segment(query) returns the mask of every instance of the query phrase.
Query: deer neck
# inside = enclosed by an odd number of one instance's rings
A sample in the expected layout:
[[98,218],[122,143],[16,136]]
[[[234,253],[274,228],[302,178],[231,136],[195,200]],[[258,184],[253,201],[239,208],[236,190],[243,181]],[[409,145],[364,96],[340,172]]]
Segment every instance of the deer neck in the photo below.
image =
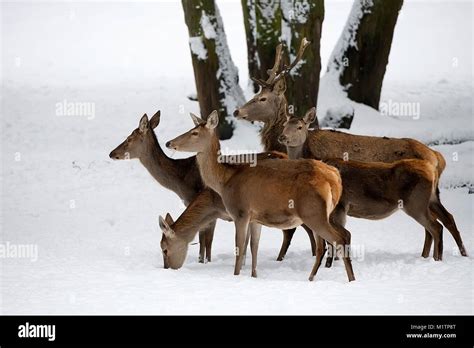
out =
[[207,186],[221,195],[225,184],[235,172],[235,169],[218,161],[220,153],[220,145],[217,137],[215,134],[211,137],[211,141],[207,144],[207,148],[203,151],[198,153],[196,156],[201,176],[206,186]]
[[219,208],[214,203],[213,198],[216,194],[210,190],[204,190],[192,201],[181,215],[172,226],[172,229],[183,239],[189,244],[195,237],[198,231],[207,226],[219,216]]
[[179,177],[179,169],[177,165],[177,161],[170,158],[166,155],[160,146],[156,137],[152,130],[148,130],[153,133],[152,136],[147,138],[146,143],[145,155],[140,157],[140,161],[156,181],[157,181],[163,186],[175,192],[181,183],[178,179]]
[[288,107],[286,98],[283,96],[280,101],[277,115],[268,122],[266,122],[261,132],[262,143],[264,147],[265,151],[275,151],[286,152],[286,147],[279,142],[278,139],[282,132],[287,118],[288,112]]
[[301,146],[287,146],[287,152],[289,159],[296,159],[303,158],[303,145],[299,145]]
[[287,152],[289,159],[293,159],[306,158],[311,157],[307,138],[306,138],[305,142],[302,144],[298,146],[287,146]]

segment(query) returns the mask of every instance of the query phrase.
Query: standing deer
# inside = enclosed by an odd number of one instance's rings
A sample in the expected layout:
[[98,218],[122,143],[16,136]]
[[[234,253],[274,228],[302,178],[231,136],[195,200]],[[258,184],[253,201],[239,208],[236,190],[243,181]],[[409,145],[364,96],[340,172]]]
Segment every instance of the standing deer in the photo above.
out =
[[[219,121],[217,111],[213,111],[208,117],[206,122],[191,114],[196,127],[167,143],[166,147],[180,151],[197,152],[196,158],[202,178],[205,184],[220,195],[227,211],[234,221],[236,232],[236,255],[234,275],[240,274],[242,263],[242,257],[247,229],[250,222],[254,222],[268,226],[287,229],[296,227],[304,223],[312,230],[315,237],[320,236],[327,241],[345,249],[350,245],[350,233],[344,229],[334,229],[329,220],[329,216],[338,202],[342,191],[340,174],[335,168],[314,160],[288,160],[266,161],[253,167],[245,165],[231,166],[219,162],[218,157],[220,146],[215,130]],[[318,244],[315,263],[308,279],[313,280],[320,265],[324,252]],[[355,280],[349,255],[342,255],[349,281]]]
[[[440,153],[413,139],[406,138],[400,139],[393,138],[355,135],[331,130],[320,129],[316,124],[316,129],[310,133],[308,140],[308,150],[311,154],[308,158],[320,159],[337,158],[342,158],[366,162],[383,162],[388,163],[403,159],[423,159],[428,161],[436,168],[438,180],[445,167],[446,162]],[[281,147],[275,147],[275,143],[279,143],[278,139],[282,132],[287,119],[290,115],[288,111],[288,104],[284,94],[286,89],[285,77],[294,66],[299,62],[309,42],[303,39],[296,57],[290,66],[281,67],[282,51],[281,44],[277,46],[274,66],[269,72],[269,78],[265,81],[254,79],[262,87],[260,92],[245,104],[234,112],[235,117],[249,121],[258,121],[263,122],[264,126],[260,134],[265,150],[277,149],[281,152]],[[449,214],[443,214],[449,218],[449,222],[441,220],[440,216],[436,216],[447,227],[456,225],[453,217]],[[288,234],[283,240],[282,251],[287,249],[291,241],[292,235]],[[431,246],[432,240],[430,232],[425,231],[425,244]],[[437,187],[435,192],[439,197],[439,191]],[[448,228],[451,232],[454,228]]]
[[[331,216],[332,222],[345,227],[346,215],[373,220],[382,219],[391,215],[396,211],[400,209],[423,226],[430,236],[425,242],[422,257],[429,257],[431,239],[434,239],[434,251],[433,256],[435,260],[441,260],[443,247],[442,234],[442,225],[436,221],[436,216],[447,226],[454,238],[460,250],[462,255],[467,255],[459,232],[450,214],[441,203],[437,194],[438,176],[436,167],[427,160],[409,159],[399,160],[391,163],[375,162],[346,161],[336,158],[324,159],[324,162],[337,168],[342,178],[343,192],[338,204]],[[309,128],[316,118],[316,109],[312,108],[302,118],[294,117],[289,117],[281,135],[278,140],[287,147],[287,152],[290,159],[307,158],[314,158],[309,142]],[[332,262],[331,253],[325,266],[330,266]]]
[[[153,130],[157,127],[160,121],[160,110],[149,120],[146,114],[140,119],[139,126],[128,136],[126,140],[114,149],[109,156],[115,160],[133,159],[137,157],[158,183],[177,194],[187,206],[198,196],[203,194],[199,201],[201,206],[211,205],[206,212],[215,218],[204,217],[205,224],[201,223],[195,225],[199,234],[200,247],[199,254],[199,262],[211,261],[211,250],[216,219],[225,216],[228,220],[228,216],[218,194],[211,190],[204,187],[197,165],[195,156],[183,159],[170,159],[161,148]],[[286,157],[286,155],[275,153],[262,153],[257,155],[257,160]],[[193,215],[203,214],[203,210],[193,211]]]

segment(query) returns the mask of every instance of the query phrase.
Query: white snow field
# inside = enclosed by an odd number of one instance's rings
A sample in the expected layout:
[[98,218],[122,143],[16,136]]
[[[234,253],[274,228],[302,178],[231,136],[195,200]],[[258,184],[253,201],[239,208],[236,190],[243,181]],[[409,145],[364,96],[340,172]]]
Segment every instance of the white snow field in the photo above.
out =
[[[371,314],[473,314],[473,256],[461,257],[449,232],[444,230],[444,261],[420,258],[425,230],[402,212],[379,222],[349,218],[347,228],[352,232],[354,281],[349,284],[341,261],[336,261],[332,269],[320,268],[314,283],[307,280],[313,261],[307,235],[299,228],[284,262],[275,261],[283,234],[278,230],[264,227],[261,238],[257,280],[250,277],[250,255],[241,276],[233,276],[234,224],[219,221],[216,228],[212,263],[198,264],[198,245],[192,245],[182,270],[163,270],[158,216],[168,212],[176,219],[185,208],[175,194],[160,187],[137,160],[112,162],[107,155],[136,127],[141,116],[161,110],[161,123],[155,131],[161,145],[193,126],[188,111],[199,113],[198,104],[185,97],[195,91],[186,29],[180,3],[123,3],[2,3],[1,210],[1,248],[33,245],[39,254],[26,258],[1,254],[1,314]],[[441,180],[441,197],[445,206],[454,215],[469,255],[474,255],[473,220],[473,157],[474,151],[472,69],[472,2],[423,2],[406,0],[397,26],[382,96],[382,103],[419,103],[419,117],[383,115],[365,106],[348,102],[338,90],[334,91],[330,76],[323,77],[318,110],[320,117],[327,108],[348,103],[357,111],[351,133],[417,137],[443,153],[448,164]],[[247,86],[246,52],[240,1],[219,2],[231,54],[239,70],[242,88]],[[322,44],[323,63],[327,62],[351,8],[351,1],[327,2]],[[221,144],[224,149],[261,149],[257,126],[237,121],[234,138]],[[58,116],[58,109],[63,102],[87,102],[95,108],[85,116]],[[175,158],[188,154],[166,152]]]

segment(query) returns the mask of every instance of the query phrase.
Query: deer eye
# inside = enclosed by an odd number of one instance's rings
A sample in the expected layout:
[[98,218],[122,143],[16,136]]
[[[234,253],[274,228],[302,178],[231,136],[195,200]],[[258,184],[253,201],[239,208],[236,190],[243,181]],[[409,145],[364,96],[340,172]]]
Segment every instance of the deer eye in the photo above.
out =
[[297,129],[300,130],[304,127],[302,126],[298,126]]
[[192,133],[191,131],[191,135],[196,136],[199,134],[197,131],[193,131]]
[[258,100],[262,102],[263,102],[267,100],[267,98],[265,97],[263,97]]

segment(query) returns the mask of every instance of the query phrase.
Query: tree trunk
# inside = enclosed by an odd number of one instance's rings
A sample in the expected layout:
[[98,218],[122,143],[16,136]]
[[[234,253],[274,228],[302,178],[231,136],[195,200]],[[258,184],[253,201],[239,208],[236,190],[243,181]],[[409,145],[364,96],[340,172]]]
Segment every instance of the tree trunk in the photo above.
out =
[[[242,5],[247,42],[248,63],[249,75],[253,77],[267,80],[267,70],[273,66],[275,49],[280,41],[281,33],[281,18],[280,1],[268,0],[242,0]],[[259,86],[252,82],[254,92],[258,92]]]
[[182,0],[185,19],[189,35],[189,42],[201,115],[205,119],[214,110],[218,110],[220,119],[218,132],[221,139],[229,139],[233,133],[232,125],[226,117],[231,114],[236,107],[244,102],[243,94],[238,82],[238,72],[231,58],[227,43],[222,21],[218,9],[213,0]]
[[[246,34],[247,48],[248,66],[249,76],[261,77],[259,60],[257,54],[257,47],[256,42],[257,38],[255,2],[254,0],[241,0],[242,7],[243,13],[244,25]],[[258,85],[251,81],[249,82],[252,83],[253,92],[256,93],[258,90]]]
[[350,99],[378,109],[382,85],[391,47],[395,27],[399,13],[404,0],[356,0],[354,4],[343,32],[334,50],[328,67],[328,71],[334,70],[339,76],[339,82],[346,90]]
[[[287,79],[287,89],[286,94],[290,110],[290,112],[294,112],[299,115],[303,115],[309,109],[316,106],[318,97],[320,73],[321,69],[320,42],[323,21],[324,19],[324,0],[318,0],[308,1],[302,0],[282,0],[281,4],[283,16],[283,38],[290,49],[289,61],[292,61],[296,55],[302,38],[306,37],[311,43],[305,51],[303,58],[298,64],[290,73]],[[292,35],[289,38],[288,33]]]

